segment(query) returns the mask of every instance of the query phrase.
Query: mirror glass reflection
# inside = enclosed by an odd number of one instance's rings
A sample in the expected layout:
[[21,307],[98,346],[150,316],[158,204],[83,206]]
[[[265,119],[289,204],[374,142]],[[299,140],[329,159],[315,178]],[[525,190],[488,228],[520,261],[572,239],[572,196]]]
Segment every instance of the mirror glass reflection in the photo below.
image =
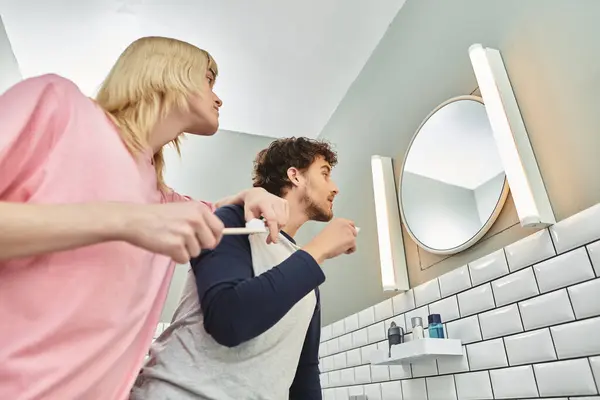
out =
[[484,105],[478,97],[465,96],[447,101],[430,115],[417,132],[408,150],[403,167],[400,185],[400,203],[403,219],[411,236],[420,246],[433,253],[449,254],[461,251],[477,242],[491,226],[503,205],[508,190],[505,184],[505,175]]

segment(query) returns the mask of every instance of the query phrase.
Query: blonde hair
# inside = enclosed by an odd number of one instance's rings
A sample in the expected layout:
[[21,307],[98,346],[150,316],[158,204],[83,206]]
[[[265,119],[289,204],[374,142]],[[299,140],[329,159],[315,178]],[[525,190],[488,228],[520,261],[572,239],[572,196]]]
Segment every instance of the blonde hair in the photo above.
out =
[[[217,64],[208,52],[186,42],[166,37],[143,37],[130,44],[120,56],[101,86],[95,100],[105,111],[118,128],[124,143],[133,156],[137,157],[148,149],[150,131],[160,119],[172,110],[177,108],[187,110],[190,93],[200,93],[207,84],[205,77],[208,70],[216,77],[218,73]],[[153,157],[157,178],[158,188],[163,192],[167,190],[163,175],[165,165],[162,147]],[[180,135],[171,142],[180,154]]]

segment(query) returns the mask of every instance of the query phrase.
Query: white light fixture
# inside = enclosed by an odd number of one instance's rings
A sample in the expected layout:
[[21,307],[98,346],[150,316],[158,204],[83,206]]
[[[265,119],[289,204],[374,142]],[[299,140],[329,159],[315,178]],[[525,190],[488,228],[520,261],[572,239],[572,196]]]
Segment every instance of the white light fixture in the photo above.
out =
[[371,160],[377,228],[383,291],[405,291],[409,289],[408,275],[405,255],[395,182],[391,157],[372,156]]
[[528,135],[501,55],[498,50],[484,47],[480,44],[473,44],[469,49],[469,55],[487,112],[517,211],[521,225],[525,227],[543,227],[553,225],[556,221]]

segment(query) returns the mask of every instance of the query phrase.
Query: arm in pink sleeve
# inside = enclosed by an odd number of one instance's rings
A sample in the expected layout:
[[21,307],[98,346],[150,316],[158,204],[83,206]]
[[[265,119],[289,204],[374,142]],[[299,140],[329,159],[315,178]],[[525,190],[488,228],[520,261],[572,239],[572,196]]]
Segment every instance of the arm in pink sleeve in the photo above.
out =
[[85,97],[72,82],[55,75],[46,75],[21,81],[0,97],[0,219],[2,227],[0,231],[0,261],[73,249],[106,241],[121,240],[122,219],[131,213],[125,206],[114,203],[64,204],[29,204],[28,192],[18,190],[35,172],[44,168],[58,141],[63,139],[66,123],[74,111],[72,98]]
[[43,163],[63,129],[64,117],[59,113],[60,95],[61,85],[73,84],[69,81],[56,75],[46,75],[29,79],[16,84],[0,97],[0,201],[7,198],[8,192],[13,184],[23,180]]

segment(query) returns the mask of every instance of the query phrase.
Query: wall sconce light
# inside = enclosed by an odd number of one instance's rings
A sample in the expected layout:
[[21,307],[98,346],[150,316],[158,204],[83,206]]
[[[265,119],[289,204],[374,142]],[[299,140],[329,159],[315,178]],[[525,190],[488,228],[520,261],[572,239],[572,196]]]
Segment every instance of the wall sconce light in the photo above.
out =
[[469,49],[469,55],[485,106],[504,168],[521,225],[525,227],[544,227],[554,224],[556,221],[528,135],[501,55],[498,50],[484,47],[480,44],[473,44]]
[[374,155],[371,160],[376,217],[377,225],[382,286],[384,291],[405,291],[409,289],[409,284],[399,211],[397,194],[391,158]]

